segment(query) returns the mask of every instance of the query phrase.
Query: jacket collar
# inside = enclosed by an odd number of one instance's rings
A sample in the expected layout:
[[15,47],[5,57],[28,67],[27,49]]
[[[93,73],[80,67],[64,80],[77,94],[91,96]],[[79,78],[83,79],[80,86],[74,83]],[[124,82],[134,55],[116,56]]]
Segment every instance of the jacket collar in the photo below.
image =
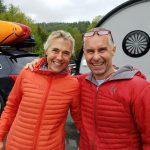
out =
[[[103,79],[106,81],[104,82],[116,80],[120,80],[127,79],[125,80],[131,79],[136,75],[141,77],[142,78],[146,79],[144,75],[138,70],[134,68],[132,67],[134,66],[129,65],[125,65],[127,66],[124,66],[120,68],[118,68],[118,69],[113,75],[106,79]],[[96,78],[94,78],[92,73],[89,73],[86,78],[86,80],[87,80],[95,84],[96,85],[98,85],[97,81],[94,79]]]

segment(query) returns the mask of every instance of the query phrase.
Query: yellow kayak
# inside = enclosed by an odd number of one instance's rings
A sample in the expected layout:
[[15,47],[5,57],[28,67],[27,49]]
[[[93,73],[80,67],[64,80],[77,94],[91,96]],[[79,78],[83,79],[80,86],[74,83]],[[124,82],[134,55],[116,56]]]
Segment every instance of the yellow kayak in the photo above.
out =
[[24,32],[20,25],[12,22],[6,21],[4,21],[0,20],[0,45],[6,45],[13,42],[14,41],[15,41],[19,38],[24,35]]

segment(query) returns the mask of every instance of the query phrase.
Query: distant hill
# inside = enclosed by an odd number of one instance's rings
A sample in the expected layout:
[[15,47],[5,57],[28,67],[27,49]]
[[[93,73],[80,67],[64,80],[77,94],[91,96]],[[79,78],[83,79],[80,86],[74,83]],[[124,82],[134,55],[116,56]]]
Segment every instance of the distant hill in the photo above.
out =
[[83,21],[79,22],[67,23],[37,23],[37,25],[38,25],[44,29],[45,31],[49,33],[56,30],[62,29],[63,30],[67,30],[69,28],[77,28],[81,33],[86,32],[87,29],[90,24],[90,22],[88,21]]

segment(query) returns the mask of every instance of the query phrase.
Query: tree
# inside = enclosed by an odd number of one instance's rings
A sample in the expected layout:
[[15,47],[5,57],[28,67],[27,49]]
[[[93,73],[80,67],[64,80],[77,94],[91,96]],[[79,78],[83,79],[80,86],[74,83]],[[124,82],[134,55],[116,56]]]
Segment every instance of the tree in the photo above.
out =
[[72,35],[75,40],[75,54],[73,58],[74,59],[78,58],[79,52],[82,46],[82,35],[78,29],[79,28],[74,27],[74,28],[68,26],[68,27],[64,29],[64,30],[68,32]]
[[96,25],[102,18],[102,16],[100,15],[98,16],[97,16],[93,19],[91,24],[88,26],[87,30],[89,30],[95,27],[96,27]]
[[6,6],[4,5],[2,0],[0,0],[0,14],[6,12]]
[[37,31],[41,38],[41,41],[44,43],[46,40],[48,36],[48,33],[39,25],[37,25]]
[[29,17],[27,16],[22,12],[21,11],[18,7],[16,7],[11,4],[9,5],[11,6],[9,6],[7,11],[5,12],[3,16],[3,20],[15,22],[17,22],[27,25],[33,24],[33,20]]

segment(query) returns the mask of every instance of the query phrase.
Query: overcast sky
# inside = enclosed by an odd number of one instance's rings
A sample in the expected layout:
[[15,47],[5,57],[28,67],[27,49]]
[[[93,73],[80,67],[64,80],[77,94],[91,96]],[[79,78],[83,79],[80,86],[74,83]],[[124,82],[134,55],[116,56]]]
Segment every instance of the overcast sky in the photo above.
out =
[[26,15],[31,17],[35,22],[69,22],[88,21],[92,21],[96,16],[100,15],[104,15],[117,6],[127,1],[128,0],[3,0],[4,4],[7,6],[9,6],[9,4],[13,4],[15,6],[19,7],[21,11],[25,13]]

